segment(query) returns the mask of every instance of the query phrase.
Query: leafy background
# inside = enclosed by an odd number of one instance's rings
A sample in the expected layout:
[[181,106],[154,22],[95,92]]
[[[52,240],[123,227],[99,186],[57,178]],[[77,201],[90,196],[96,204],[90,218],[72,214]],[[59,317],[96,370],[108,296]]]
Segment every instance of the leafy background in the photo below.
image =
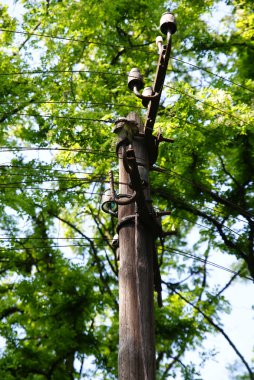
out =
[[[178,30],[173,39],[173,50],[155,130],[161,129],[165,137],[174,138],[174,144],[161,144],[157,167],[161,172],[151,172],[151,187],[154,204],[162,210],[172,210],[172,216],[163,218],[163,228],[173,234],[162,243],[158,241],[158,252],[163,280],[164,307],[156,310],[157,379],[201,379],[200,368],[186,358],[186,353],[197,349],[205,362],[215,354],[206,350],[204,338],[216,333],[223,336],[231,347],[233,343],[222,323],[222,316],[230,311],[230,305],[224,293],[237,281],[245,281],[249,288],[254,277],[253,227],[253,62],[254,38],[252,1],[178,1],[172,2],[127,0],[111,1],[47,1],[16,1],[16,10],[21,9],[19,17],[9,15],[6,5],[0,5],[1,75],[0,129],[1,175],[0,208],[1,239],[0,262],[1,283],[0,328],[3,344],[0,360],[0,374],[2,379],[69,379],[94,378],[115,379],[117,374],[118,310],[117,253],[112,243],[117,222],[100,211],[101,195],[108,185],[108,169],[112,169],[117,182],[118,167],[112,130],[115,120],[133,110],[145,117],[139,100],[127,88],[127,74],[132,67],[139,67],[147,84],[152,84],[156,70],[157,50],[154,41],[159,32],[158,25],[162,13],[169,7],[177,18]],[[229,373],[232,378],[253,379],[252,364],[245,359],[238,348],[234,346],[236,363]],[[221,255],[231,255],[233,264],[231,276],[225,275],[223,285],[216,284],[210,262],[218,263]]]

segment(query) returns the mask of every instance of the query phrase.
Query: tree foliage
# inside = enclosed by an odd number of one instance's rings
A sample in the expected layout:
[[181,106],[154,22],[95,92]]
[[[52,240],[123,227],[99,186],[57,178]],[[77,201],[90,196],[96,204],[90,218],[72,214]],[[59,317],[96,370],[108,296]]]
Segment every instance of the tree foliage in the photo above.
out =
[[[25,0],[16,2],[18,17],[11,15],[6,5],[1,5],[0,38],[1,43],[0,157],[1,184],[0,199],[1,231],[0,270],[1,278],[0,333],[3,347],[0,358],[0,378],[26,380],[100,378],[115,379],[117,375],[118,314],[118,262],[116,249],[112,243],[117,222],[100,211],[100,198],[108,183],[107,172],[111,168],[117,181],[118,166],[112,129],[115,120],[134,110],[144,118],[145,110],[126,86],[127,74],[132,67],[139,67],[147,84],[152,83],[156,71],[157,53],[154,41],[157,35],[160,16],[169,5],[178,20],[178,30],[173,39],[173,49],[155,129],[161,128],[164,136],[175,139],[173,144],[161,144],[155,170],[151,172],[151,184],[154,204],[161,209],[172,210],[172,215],[163,218],[163,228],[172,233],[157,247],[163,282],[163,309],[156,309],[157,379],[168,379],[181,374],[182,379],[199,379],[199,368],[183,362],[185,353],[200,346],[207,334],[216,332],[224,335],[235,352],[249,378],[254,379],[251,367],[225,332],[220,321],[223,312],[229,312],[229,305],[222,292],[240,275],[254,278],[253,130],[254,50],[253,1],[194,1],[184,0],[171,2],[134,0],[103,1]],[[228,254],[235,258],[234,276],[221,290],[210,284],[209,259],[212,252]],[[190,239],[194,234],[195,240],[191,246]],[[201,260],[192,257],[194,251]]]

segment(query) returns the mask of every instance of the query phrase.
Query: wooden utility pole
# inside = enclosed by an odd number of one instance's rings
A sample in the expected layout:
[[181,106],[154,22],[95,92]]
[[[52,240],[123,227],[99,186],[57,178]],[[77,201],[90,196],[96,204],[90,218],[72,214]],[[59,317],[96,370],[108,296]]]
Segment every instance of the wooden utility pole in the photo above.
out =
[[[155,349],[154,326],[153,293],[153,238],[152,233],[148,231],[140,220],[138,213],[137,207],[134,202],[130,204],[119,206],[118,217],[120,223],[118,228],[119,232],[120,263],[119,272],[119,380],[155,380]],[[145,143],[143,125],[140,119],[135,113],[130,113],[126,119],[136,121],[139,131],[139,135],[133,137],[133,146],[138,166],[144,171],[149,172],[149,163],[147,149]],[[128,172],[126,171],[123,160],[124,151],[129,144],[126,140],[118,149],[119,163],[119,194],[126,194],[133,195],[133,191],[129,185],[131,180]],[[150,192],[149,183],[145,183],[144,187],[145,199],[150,209]]]
[[164,82],[171,49],[171,36],[176,30],[176,25],[174,17],[169,11],[161,16],[160,24],[161,32],[167,36],[167,44],[163,46],[163,40],[161,36],[157,37],[156,41],[159,51],[159,57],[155,81],[153,87],[146,87],[141,95],[140,91],[143,87],[143,79],[137,67],[131,70],[128,77],[128,87],[142,100],[144,107],[148,107],[145,127],[139,117],[132,111],[127,117],[117,120],[114,131],[120,137],[117,146],[117,154],[119,158],[119,193],[115,194],[113,176],[111,174],[111,189],[105,194],[102,207],[104,211],[116,215],[116,205],[118,205],[118,225],[120,261],[119,276],[119,353],[118,366],[119,380],[155,380],[155,341],[153,291],[156,290],[158,294],[158,304],[162,307],[160,275],[155,247],[155,239],[162,234],[161,226],[158,222],[158,216],[167,214],[169,212],[155,213],[150,198],[149,170],[157,160],[159,142],[172,142],[172,140],[163,138],[160,132],[157,137],[152,134]]

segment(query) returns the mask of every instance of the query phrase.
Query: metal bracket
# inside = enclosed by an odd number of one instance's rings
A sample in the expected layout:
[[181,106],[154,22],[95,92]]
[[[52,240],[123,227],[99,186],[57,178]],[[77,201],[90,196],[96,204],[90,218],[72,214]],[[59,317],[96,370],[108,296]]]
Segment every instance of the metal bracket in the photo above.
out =
[[172,139],[168,138],[164,138],[162,135],[160,128],[159,128],[157,136],[157,144],[158,146],[161,142],[165,142],[172,143],[175,141]]
[[135,223],[135,216],[137,215],[129,215],[127,216],[122,218],[120,222],[118,224],[116,230],[119,235],[119,233],[120,229],[125,226],[129,224],[131,224]]
[[110,182],[111,196],[113,201],[118,205],[126,205],[130,204],[135,201],[138,195],[136,191],[133,191],[133,195],[130,196],[126,194],[127,195],[116,195],[116,193],[114,187],[114,183],[113,172],[111,169],[110,174]]

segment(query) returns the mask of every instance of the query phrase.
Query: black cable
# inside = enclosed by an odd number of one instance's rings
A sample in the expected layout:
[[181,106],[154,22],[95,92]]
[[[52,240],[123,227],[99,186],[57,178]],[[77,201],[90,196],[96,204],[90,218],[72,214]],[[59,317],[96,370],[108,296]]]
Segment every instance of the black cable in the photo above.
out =
[[8,152],[27,151],[61,151],[78,152],[90,154],[98,154],[110,156],[116,157],[115,156],[114,152],[91,149],[77,148],[67,148],[59,147],[61,148],[56,148],[48,147],[50,148],[44,147],[14,147],[4,146],[0,146],[0,153],[3,152]]
[[[185,217],[184,217],[177,215],[176,216],[176,217],[187,221],[193,224],[201,227],[207,230],[207,231],[211,230],[207,227],[209,226],[206,226],[200,223],[196,222],[193,221]],[[244,236],[239,233],[235,231],[229,227],[225,225],[223,225],[223,229],[224,228],[230,231],[231,232],[232,232],[240,237],[242,237]],[[173,217],[173,212],[172,215]]]
[[[29,181],[9,182],[6,183],[2,182],[0,184],[0,188],[10,188],[10,185],[19,185],[15,188],[19,188],[18,186],[21,185],[30,185],[35,183],[36,184],[43,184],[46,182],[51,182],[64,183],[72,181],[76,182],[74,186],[78,185],[79,186],[83,184],[100,183],[109,183],[109,180],[95,179],[75,179],[68,178],[70,179],[62,179],[64,180],[58,179],[54,179],[44,180],[44,179]],[[59,190],[55,188],[54,190]],[[61,190],[61,188],[58,189]]]
[[[97,150],[78,148],[56,148],[36,147],[18,147],[0,146],[0,153],[8,152],[29,151],[62,151],[79,152],[89,154],[100,154],[102,157],[103,155],[114,158],[122,159],[121,154],[118,154],[118,158],[114,152],[108,151]],[[136,156],[136,159],[140,159],[140,157]]]
[[60,40],[64,40],[72,42],[79,42],[87,44],[92,44],[96,45],[114,47],[123,49],[133,50],[140,49],[147,46],[151,44],[152,43],[147,43],[135,46],[136,45],[126,47],[121,45],[117,45],[113,44],[105,43],[98,41],[91,41],[83,39],[71,38],[59,36],[54,36],[46,34],[40,33],[28,32],[22,31],[18,31],[7,29],[0,28],[0,32],[1,31],[8,33],[18,34],[32,36],[42,37]]
[[[111,123],[109,124],[115,123],[115,120],[111,119],[106,120],[104,119],[99,119],[87,118],[68,116],[63,116],[51,115],[35,114],[31,114],[21,113],[17,112],[16,114],[15,112],[15,116],[37,117],[48,118],[62,119],[69,120],[78,120],[95,122]],[[8,115],[12,116],[14,115],[10,112],[5,112],[7,113],[1,112],[0,115],[4,115],[4,116],[8,117]]]
[[[33,33],[22,31],[17,31],[6,29],[0,28],[0,31],[3,31],[9,33],[27,35],[32,36],[36,36],[54,39],[62,40],[66,40],[72,42],[80,42],[88,44],[92,44],[104,46],[114,47],[127,49],[134,50],[143,48],[151,44],[152,43],[147,43],[137,46],[130,46],[126,48],[126,47],[119,45],[104,43],[97,41],[88,41],[81,39],[64,37],[60,36],[54,36],[41,33]],[[245,90],[252,92],[254,92],[254,91],[240,84],[226,78],[207,69],[185,61],[179,58],[174,57],[176,56],[171,56],[170,58],[176,61],[178,61],[200,70],[217,77],[221,79],[239,87]],[[149,51],[144,51],[147,53],[152,53],[153,55],[153,52]],[[82,72],[77,70],[72,72]],[[113,75],[117,75],[119,74],[113,73],[111,74]],[[0,74],[1,75],[6,75],[4,74]]]
[[[59,245],[43,246],[25,247],[12,247],[0,248],[0,252],[16,251],[25,250],[44,249],[49,249],[60,248],[79,247],[90,247],[90,244],[68,244],[66,245]],[[99,247],[103,247],[104,246],[96,245]]]
[[103,106],[107,106],[112,107],[110,106],[119,107],[125,107],[130,108],[143,109],[143,107],[136,106],[124,104],[111,103],[101,102],[94,102],[74,101],[31,101],[33,102],[25,101],[17,101],[13,102],[12,101],[8,102],[0,102],[0,105],[13,105],[22,104],[26,107],[27,106],[31,106],[34,104],[78,104],[86,106],[82,108],[92,108],[103,105]]
[[[175,190],[172,189],[172,186],[170,189],[170,193],[172,191],[178,194],[184,194],[182,195],[188,194],[192,196],[192,193],[189,192],[185,190],[186,191],[180,191],[179,189]],[[209,210],[210,210],[214,213],[217,214],[223,218],[226,216],[224,215],[223,215],[218,211],[206,205],[205,206],[201,206]],[[164,172],[160,172],[157,174],[162,174],[169,177],[172,176],[174,176],[174,174],[172,174]],[[234,219],[236,219],[243,223],[248,224],[248,222],[247,221],[242,219],[238,217],[234,217]],[[182,178],[186,178],[184,177],[182,176]],[[181,198],[178,199],[182,200]],[[169,168],[168,170],[170,170]],[[178,177],[177,175],[176,177]]]
[[[203,262],[207,264],[215,267],[215,268],[223,270],[238,276],[244,278],[253,282],[252,278],[248,276],[241,275],[237,272],[233,271],[233,270],[216,263],[196,256],[192,254],[173,248],[167,247],[166,250],[173,252],[174,252],[188,258],[191,258],[195,260]],[[23,247],[12,247],[0,248],[0,252],[8,252],[24,250],[45,249],[63,248],[78,247],[82,248],[83,247],[90,247],[90,244],[69,244],[65,245],[61,245],[45,246]],[[96,245],[100,248],[104,247],[104,245]],[[0,258],[0,262],[3,261]]]
[[[30,166],[25,167],[13,165],[0,165],[0,169],[5,168],[18,169],[22,169],[26,172],[25,173],[14,172],[15,173],[4,171],[6,172],[2,172],[3,176],[23,176],[21,175],[25,174],[25,177],[33,177],[37,175],[37,173],[36,172],[32,174],[27,174],[28,169],[32,171],[35,170],[33,171],[39,170],[41,175],[47,177],[52,178],[51,176],[51,175],[55,176],[53,178],[74,179],[78,179],[81,177],[64,177],[64,175],[72,175],[76,174],[89,175],[93,176],[94,172],[75,171],[62,169],[51,169],[52,171],[50,172],[50,167],[49,169],[41,167],[36,168],[28,167]],[[94,176],[102,178],[100,177],[105,177],[105,173],[98,173]],[[55,172],[59,172],[59,176],[55,175]],[[61,172],[63,176],[60,176]],[[44,174],[43,170],[45,170]]]
[[105,71],[91,70],[74,70],[68,69],[70,70],[40,70],[26,71],[10,72],[0,73],[0,76],[7,76],[26,75],[49,74],[68,73],[72,74],[79,73],[83,73],[96,74],[103,75],[122,76],[126,77],[129,75],[126,73],[121,73]]
[[240,84],[226,78],[207,69],[185,61],[181,59],[174,57],[176,56],[171,56],[170,58],[176,61],[178,61],[188,65],[202,71],[207,72],[207,73],[217,77],[221,79],[239,87],[243,89],[251,92],[254,93],[254,91]]
[[242,119],[238,117],[234,114],[221,109],[221,108],[215,106],[204,100],[198,98],[186,92],[176,88],[168,85],[165,85],[163,86],[171,89],[185,96],[195,100],[198,102],[200,102],[205,105],[218,111],[228,116],[229,117],[246,124],[246,125],[251,126],[251,124],[247,123]]
[[45,170],[45,172],[51,171],[51,173],[54,172],[61,172],[69,174],[76,174],[93,175],[94,173],[95,172],[76,171],[75,171],[71,169],[55,169],[54,167],[47,165],[42,165],[38,167],[34,167],[27,165],[22,166],[22,165],[3,164],[0,164],[0,169],[2,168],[21,169],[26,171],[29,170],[41,170],[39,171]]
[[[33,187],[26,187],[26,190],[39,190],[39,192],[52,192],[56,193],[65,192],[65,190],[69,194],[77,195],[82,194],[86,194],[100,196],[104,195],[104,193],[91,192],[82,190],[76,191],[67,191],[72,189],[72,187],[68,188],[63,188],[57,189],[51,188]],[[14,186],[13,187],[9,186],[5,186],[4,189],[10,189],[21,190],[21,188]]]
[[111,241],[115,240],[113,238],[109,239],[100,237],[101,238],[89,237],[47,237],[49,238],[41,237],[35,237],[23,236],[17,237],[15,233],[15,237],[9,234],[10,235],[0,235],[0,240],[6,241],[13,240],[18,242],[22,239],[23,240],[43,240],[41,241],[50,240],[92,240],[106,241]]
[[247,276],[241,275],[237,272],[233,270],[216,263],[207,260],[196,256],[192,254],[176,249],[167,247],[166,250],[168,250],[189,258],[200,261],[215,267],[215,268],[223,270],[238,276],[244,278],[253,282],[254,281],[251,277]]
[[[165,168],[161,166],[158,166],[158,168],[164,170],[166,173],[167,171],[170,176],[171,174],[169,173],[173,173],[172,176],[175,176],[179,178],[187,183],[188,183],[193,186],[195,185],[191,180],[169,169]],[[226,202],[231,204],[231,205],[236,207],[240,209],[241,207],[231,201],[227,200],[220,196],[219,196],[221,199],[226,201]],[[249,217],[254,218],[254,214],[253,216],[250,212],[243,209],[241,209],[249,215]],[[212,189],[219,193],[219,190],[215,188],[216,189]]]

